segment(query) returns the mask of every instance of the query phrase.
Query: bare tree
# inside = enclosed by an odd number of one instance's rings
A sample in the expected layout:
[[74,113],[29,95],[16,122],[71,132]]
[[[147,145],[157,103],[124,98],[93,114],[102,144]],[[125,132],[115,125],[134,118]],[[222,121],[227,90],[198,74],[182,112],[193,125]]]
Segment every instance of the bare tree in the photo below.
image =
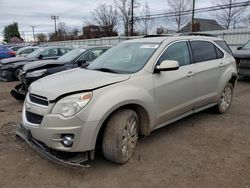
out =
[[183,25],[187,23],[189,21],[190,17],[191,16],[187,14],[183,14],[183,12],[187,11],[192,9],[192,1],[190,0],[167,0],[167,2],[169,9],[170,12],[174,12],[175,14],[174,18],[173,16],[173,21],[175,22],[177,30],[179,31]]
[[[115,4],[116,4],[119,10],[120,16],[121,16],[124,28],[124,32],[125,36],[127,36],[131,35],[130,30],[131,25],[132,7],[131,0],[115,0]],[[138,8],[140,5],[137,0],[134,0],[134,10]]]
[[[218,10],[216,15],[218,22],[227,29],[228,29],[232,26],[236,24],[241,18],[242,13],[245,11],[246,7],[233,7],[234,2],[235,3],[239,3],[241,1],[237,0],[214,0],[214,3],[218,6],[225,9]],[[229,8],[225,8],[225,6],[227,7]]]
[[105,36],[113,36],[116,32],[116,28],[118,24],[118,14],[116,8],[115,8],[111,5],[101,4],[94,10],[93,14],[95,22],[101,27],[102,31]]
[[39,42],[43,42],[47,41],[47,36],[43,33],[40,33],[36,34],[37,41]]
[[153,24],[153,22],[151,18],[150,19],[151,10],[150,12],[150,7],[148,6],[148,2],[145,2],[147,3],[143,6],[143,10],[142,17],[144,17],[140,20],[140,24],[143,36],[144,35],[148,35],[149,29],[152,28]]

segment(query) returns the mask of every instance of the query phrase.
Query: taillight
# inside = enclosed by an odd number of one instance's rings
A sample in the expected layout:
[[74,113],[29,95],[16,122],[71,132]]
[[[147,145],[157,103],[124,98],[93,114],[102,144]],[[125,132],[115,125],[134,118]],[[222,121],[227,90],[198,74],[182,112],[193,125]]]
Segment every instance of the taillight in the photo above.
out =
[[14,56],[17,54],[13,51],[8,51],[8,54]]

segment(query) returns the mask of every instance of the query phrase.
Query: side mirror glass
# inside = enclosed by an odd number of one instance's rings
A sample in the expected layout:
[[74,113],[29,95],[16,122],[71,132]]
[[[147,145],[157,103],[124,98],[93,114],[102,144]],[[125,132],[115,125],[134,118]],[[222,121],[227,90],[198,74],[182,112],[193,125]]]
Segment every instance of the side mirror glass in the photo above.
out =
[[161,62],[159,66],[158,64],[155,68],[155,72],[158,73],[162,71],[172,71],[177,70],[179,69],[179,65],[178,61],[170,60],[166,60],[162,62]]

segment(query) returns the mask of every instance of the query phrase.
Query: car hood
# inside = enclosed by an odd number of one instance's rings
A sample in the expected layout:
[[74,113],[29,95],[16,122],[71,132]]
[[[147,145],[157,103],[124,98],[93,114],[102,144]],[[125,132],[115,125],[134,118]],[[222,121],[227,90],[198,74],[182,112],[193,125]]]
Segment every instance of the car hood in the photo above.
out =
[[36,60],[36,58],[32,58],[22,57],[12,57],[14,58],[9,58],[1,60],[1,64],[6,64],[20,62],[27,61],[31,61]]
[[27,64],[23,67],[23,71],[27,72],[27,71],[35,69],[38,69],[44,67],[44,68],[48,67],[46,66],[47,64],[49,68],[49,66],[54,65],[62,65],[66,63],[67,62],[61,62],[57,60],[42,60],[38,61],[34,61]]
[[246,49],[244,50],[238,50],[234,53],[234,57],[237,58],[250,58],[250,49]]
[[80,92],[90,90],[116,83],[127,80],[131,76],[124,74],[116,74],[97,71],[78,68],[77,69],[73,69],[48,76],[36,81],[32,83],[29,89],[30,93],[45,97],[49,100],[55,100],[60,96],[74,92]]

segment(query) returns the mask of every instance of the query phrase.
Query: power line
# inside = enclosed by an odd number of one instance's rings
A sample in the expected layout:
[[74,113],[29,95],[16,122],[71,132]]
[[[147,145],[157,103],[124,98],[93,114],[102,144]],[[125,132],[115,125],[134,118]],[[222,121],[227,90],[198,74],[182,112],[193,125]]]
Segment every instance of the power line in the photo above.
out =
[[[207,7],[202,8],[194,9],[194,13],[199,13],[215,11],[219,10],[228,9],[229,7],[233,8],[242,7],[246,7],[250,5],[250,1],[244,1],[246,2],[241,2],[237,3],[227,4],[219,6],[215,6]],[[153,19],[158,18],[169,17],[173,17],[180,14],[181,15],[187,15],[192,13],[192,10],[185,10],[187,11],[175,12],[170,12],[166,13],[152,14],[146,16],[148,17],[142,16],[134,17],[137,19],[144,19],[148,18]]]

